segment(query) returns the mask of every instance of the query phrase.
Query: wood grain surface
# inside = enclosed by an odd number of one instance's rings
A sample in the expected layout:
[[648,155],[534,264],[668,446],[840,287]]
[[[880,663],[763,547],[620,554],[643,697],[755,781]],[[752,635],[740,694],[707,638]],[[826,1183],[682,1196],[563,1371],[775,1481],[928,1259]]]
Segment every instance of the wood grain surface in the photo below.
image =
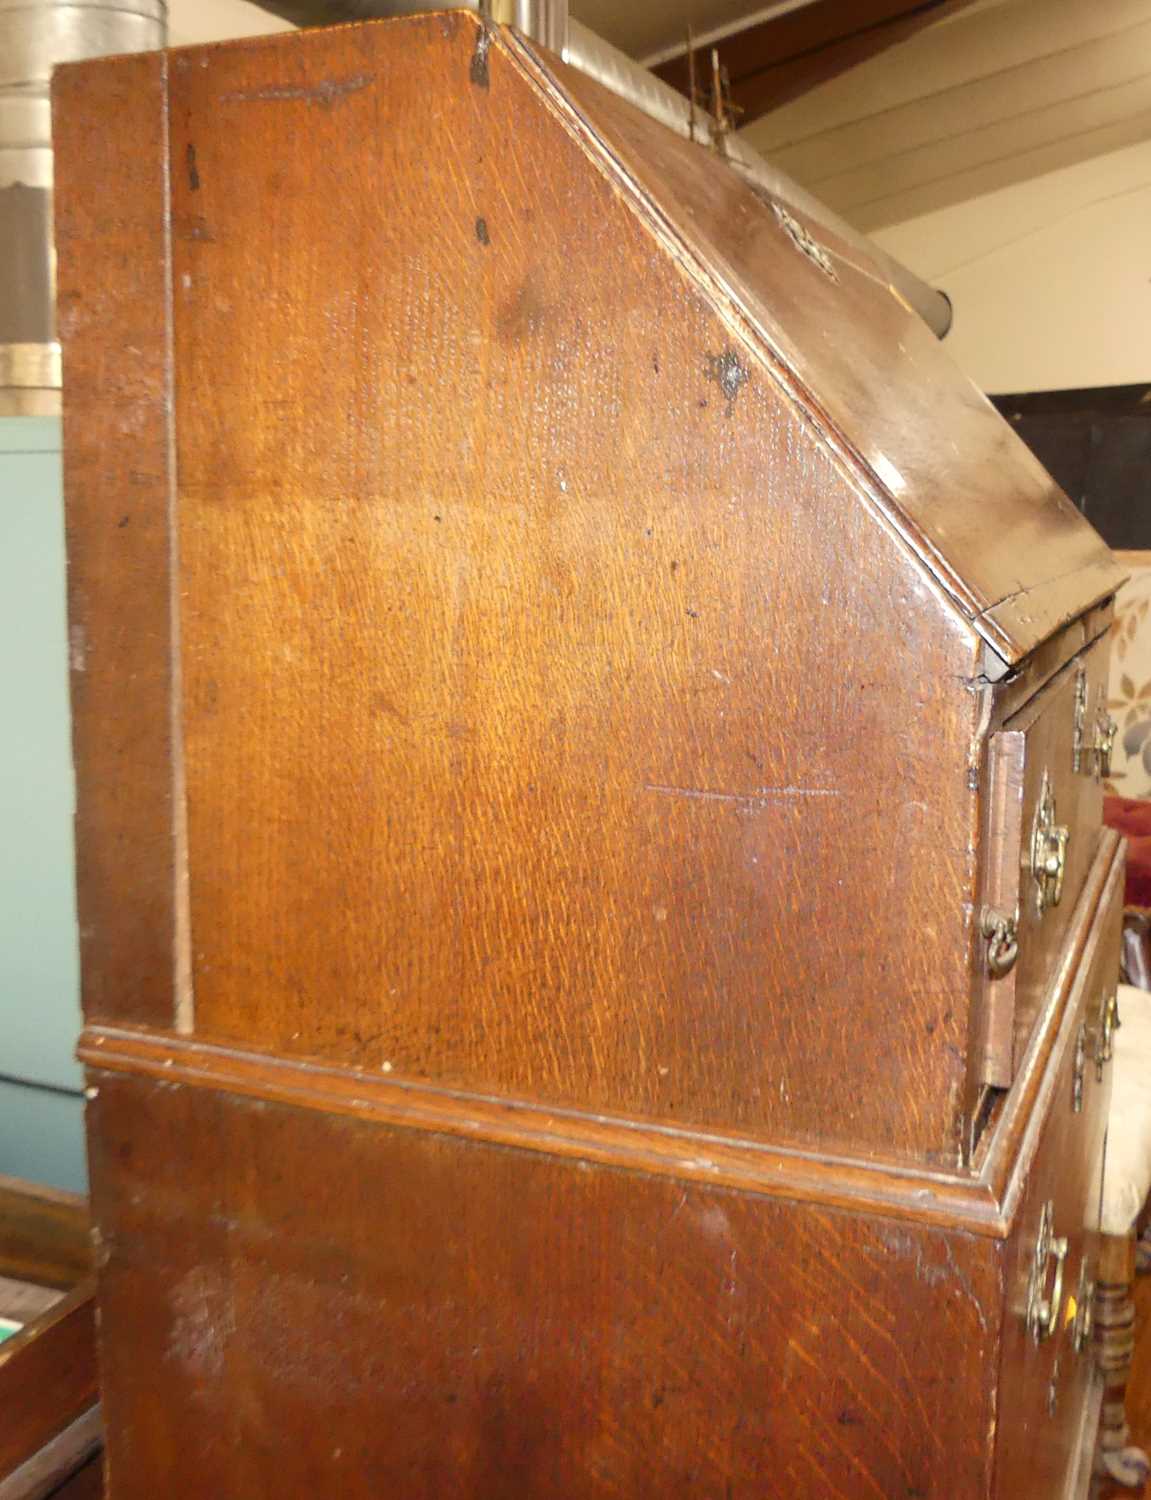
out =
[[1122,866],[1084,791],[1067,912],[1046,927],[1026,1044],[967,1164],[985,1024],[976,919],[987,859],[985,740],[1061,696],[1026,704],[1099,630],[1119,572],[1094,535],[856,250],[819,244],[723,166],[470,14],[448,13],[65,69],[57,86],[71,570],[93,1183],[111,1500],[220,1496],[588,1497],[1051,1500],[996,1434],[1051,1378],[1020,1337],[1019,1285],[1040,1196],[1066,1157],[1075,1211],[1096,1166],[1099,1109],[1066,1118],[1069,1039],[1109,958]]
[[496,42],[485,55],[486,86],[470,82],[476,25],[457,15],[175,54],[171,81],[173,265],[184,698],[197,1034],[461,1087],[909,1157],[954,1159],[960,1135],[975,794],[968,783],[977,645],[745,341]]
[[1011,1236],[1050,1107],[1052,1066],[1068,1016],[1090,1004],[1086,988],[1114,964],[1114,930],[1123,900],[1123,842],[1114,831],[1105,829],[1051,977],[1051,989],[1013,1086],[987,1121],[975,1159],[960,1166],[924,1167],[872,1159],[852,1160],[638,1120],[543,1107],[530,1101],[487,1097],[422,1085],[370,1072],[240,1050],[170,1033],[144,1033],[89,1027],[81,1041],[80,1058],[98,1071],[114,1071],[402,1128],[451,1135],[763,1195],[1005,1238]]
[[[583,73],[555,62],[545,64],[582,121],[647,196],[654,211],[691,256],[705,266],[755,328],[785,384],[800,386],[809,410],[866,471],[869,494],[999,654],[1016,664],[1057,629],[1118,588],[1124,574],[1102,540],[917,315],[877,277],[876,267],[824,228],[792,210],[782,223],[751,184],[713,157],[702,166],[699,148],[668,130]],[[796,244],[797,237],[816,249],[831,271]]]
[[103,1316],[117,1336],[103,1347],[111,1493],[118,1500],[194,1496],[364,1497],[671,1496],[971,1497],[987,1493],[994,1386],[985,1376],[997,1340],[1001,1290],[995,1243],[589,1166],[176,1087],[97,1074],[95,1189],[104,1235]]
[[77,889],[85,1013],[92,1019],[170,1025],[175,1014],[175,833],[179,810],[173,797],[170,481],[170,361],[166,185],[166,57],[144,53],[101,68],[64,68],[54,82],[59,321],[65,372],[64,449],[73,732],[77,787]]

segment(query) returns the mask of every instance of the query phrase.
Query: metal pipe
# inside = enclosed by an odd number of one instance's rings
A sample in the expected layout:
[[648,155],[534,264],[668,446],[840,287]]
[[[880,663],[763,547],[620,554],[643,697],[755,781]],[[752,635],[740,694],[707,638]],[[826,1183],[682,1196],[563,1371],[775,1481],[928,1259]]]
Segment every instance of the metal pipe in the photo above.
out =
[[0,0],[0,415],[52,414],[59,411],[60,351],[56,336],[54,301],[55,264],[51,200],[53,180],[49,86],[52,69],[57,64],[100,55],[148,50],[163,46],[167,37],[165,0],[82,0]]

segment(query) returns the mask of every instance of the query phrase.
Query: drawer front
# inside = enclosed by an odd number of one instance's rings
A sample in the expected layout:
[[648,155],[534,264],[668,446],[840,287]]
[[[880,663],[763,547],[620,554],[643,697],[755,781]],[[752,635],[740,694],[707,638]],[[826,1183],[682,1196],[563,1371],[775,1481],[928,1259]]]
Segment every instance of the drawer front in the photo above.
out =
[[990,737],[988,752],[989,803],[983,905],[989,931],[992,912],[1015,919],[1018,949],[1016,961],[1005,973],[996,975],[991,944],[984,944],[979,957],[985,1017],[982,1082],[1008,1087],[1030,1040],[1054,975],[1077,901],[1098,847],[1102,820],[1102,772],[1109,643],[1105,636],[1075,659],[1040,693]]
[[1079,1467],[1085,1415],[1098,1383],[1091,1319],[1098,1250],[1104,1140],[1110,1093],[1106,1017],[1117,988],[1122,911],[1122,869],[1118,866],[1099,911],[1094,937],[1085,956],[1086,980],[1064,1019],[1037,1105],[1047,1113],[1022,1204],[1007,1250],[1006,1303],[1000,1378],[1000,1411],[995,1494],[1005,1500],[1062,1495]]

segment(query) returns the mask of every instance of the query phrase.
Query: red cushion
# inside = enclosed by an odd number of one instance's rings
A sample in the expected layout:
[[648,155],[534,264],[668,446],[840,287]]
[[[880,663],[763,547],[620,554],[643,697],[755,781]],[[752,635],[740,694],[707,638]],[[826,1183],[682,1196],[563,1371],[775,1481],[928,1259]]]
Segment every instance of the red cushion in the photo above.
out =
[[1105,796],[1104,801],[1104,823],[1127,836],[1127,862],[1125,892],[1125,904],[1129,906],[1151,907],[1151,801]]

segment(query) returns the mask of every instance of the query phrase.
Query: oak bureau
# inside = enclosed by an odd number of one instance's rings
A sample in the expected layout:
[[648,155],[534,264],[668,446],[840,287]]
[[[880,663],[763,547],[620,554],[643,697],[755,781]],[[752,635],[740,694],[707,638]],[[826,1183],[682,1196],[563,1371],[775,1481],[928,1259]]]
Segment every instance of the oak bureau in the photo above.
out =
[[1091,1338],[1092,1283],[1122,895],[1120,844],[1100,827],[1110,602],[1122,577],[1109,551],[864,253],[514,33],[459,11],[73,66],[57,74],[58,233],[88,1112],[110,1499],[820,1497],[1045,1500],[1083,1492],[1099,1395]]

